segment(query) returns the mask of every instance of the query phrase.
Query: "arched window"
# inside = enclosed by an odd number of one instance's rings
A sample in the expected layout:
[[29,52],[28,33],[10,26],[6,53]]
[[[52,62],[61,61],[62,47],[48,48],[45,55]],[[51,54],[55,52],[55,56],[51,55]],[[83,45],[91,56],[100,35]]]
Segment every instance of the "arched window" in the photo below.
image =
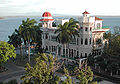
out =
[[66,49],[66,56],[68,56],[68,49]]
[[81,31],[83,28],[84,27],[80,27]]
[[81,59],[82,57],[82,52],[81,54]]
[[71,49],[69,49],[69,57],[71,57]]
[[80,31],[83,31],[83,27],[80,27]]
[[79,39],[77,37],[77,45],[79,45]]
[[45,38],[48,39],[48,34],[46,34]]
[[79,57],[79,51],[77,51],[77,57]]
[[87,57],[87,53],[85,53],[85,57]]
[[86,37],[85,41],[85,45],[88,45],[88,39]]
[[73,48],[72,51],[72,58],[74,54]]
[[90,32],[92,29],[92,27],[90,27]]
[[90,37],[89,43],[91,44],[91,39]]
[[85,27],[85,31],[88,31],[88,27]]
[[54,46],[52,46],[52,53],[54,50]]
[[101,24],[99,23],[97,23],[97,28],[100,28],[101,26]]
[[81,44],[83,44],[83,39],[81,37]]
[[93,45],[94,43],[94,38],[93,40]]
[[48,46],[46,46],[46,50],[48,50]]

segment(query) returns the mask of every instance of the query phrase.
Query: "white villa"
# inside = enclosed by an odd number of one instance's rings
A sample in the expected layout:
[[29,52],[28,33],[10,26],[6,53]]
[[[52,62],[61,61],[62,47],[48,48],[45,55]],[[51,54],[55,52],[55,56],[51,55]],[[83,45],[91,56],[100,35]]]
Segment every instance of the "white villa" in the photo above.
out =
[[51,53],[56,55],[54,56],[57,56],[62,59],[69,61],[76,62],[76,60],[80,60],[84,59],[90,55],[94,55],[95,56],[101,55],[104,44],[103,41],[103,33],[109,30],[109,28],[103,28],[102,25],[103,20],[95,16],[90,16],[90,14],[86,11],[82,13],[83,15],[82,17],[78,18],[79,20],[79,27],[80,25],[79,32],[79,37],[76,36],[74,42],[73,40],[70,44],[69,42],[69,46],[67,46],[66,51],[65,53],[65,48],[64,50],[63,45],[57,42],[56,39],[57,34],[54,34],[54,33],[57,28],[58,27],[52,27],[52,25],[53,21],[57,21],[56,22],[57,25],[62,24],[62,25],[66,22],[70,20],[65,19],[61,20],[63,19],[56,20],[53,19],[51,13],[50,13],[46,11],[47,12],[44,12],[41,19],[39,20],[42,22],[42,26],[41,30],[43,31],[42,42],[42,49],[43,47],[46,51],[46,53]]

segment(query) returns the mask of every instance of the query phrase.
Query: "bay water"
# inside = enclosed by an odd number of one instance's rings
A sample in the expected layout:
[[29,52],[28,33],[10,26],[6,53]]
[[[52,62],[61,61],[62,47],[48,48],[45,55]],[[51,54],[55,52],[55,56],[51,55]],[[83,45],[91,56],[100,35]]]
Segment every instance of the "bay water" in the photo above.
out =
[[[14,17],[10,18],[0,19],[0,41],[8,41],[8,36],[12,34],[14,31],[14,30],[19,28],[19,26],[22,22],[22,20],[26,20],[28,18],[26,17],[15,17],[13,18]],[[104,20],[103,22],[103,26],[106,26],[110,28],[110,31],[114,32],[113,31],[114,26],[120,26],[120,17],[118,16],[103,16],[105,17],[102,16],[100,17],[98,17]],[[34,19],[39,23],[41,22],[39,20],[42,18],[40,17],[32,17],[29,19]],[[62,18],[70,18],[68,17],[56,17],[53,19]]]

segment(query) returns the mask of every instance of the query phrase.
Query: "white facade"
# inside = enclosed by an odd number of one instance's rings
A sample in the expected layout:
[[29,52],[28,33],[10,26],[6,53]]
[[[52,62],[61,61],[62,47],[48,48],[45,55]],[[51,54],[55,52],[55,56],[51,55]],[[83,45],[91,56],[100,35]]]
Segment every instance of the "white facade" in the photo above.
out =
[[56,19],[55,22],[56,20],[56,25],[62,24],[62,26],[65,22],[69,22],[69,20],[67,19]]
[[[54,33],[57,28],[58,27],[52,27],[44,28],[44,26],[41,28],[43,32],[42,41],[42,46],[46,51],[47,52],[54,53],[61,58],[65,59],[68,58],[70,58],[66,60],[73,61],[75,61],[77,59],[82,59],[87,57],[91,54],[93,54],[100,55],[102,51],[103,50],[101,50],[103,46],[102,46],[98,48],[96,47],[95,49],[94,45],[96,45],[96,39],[100,39],[103,40],[103,34],[104,32],[110,30],[108,29],[102,29],[102,22],[103,20],[99,18],[95,17],[90,17],[90,15],[85,12],[82,17],[79,18],[80,31],[79,36],[81,37],[77,37],[76,35],[75,41],[71,42],[68,47],[68,44],[66,50],[66,55],[63,47],[63,45],[57,42],[56,43],[56,38],[57,34]],[[68,20],[56,20],[56,24],[59,25],[57,24],[61,24],[63,25],[64,23],[70,21]],[[49,21],[48,22],[49,24]]]

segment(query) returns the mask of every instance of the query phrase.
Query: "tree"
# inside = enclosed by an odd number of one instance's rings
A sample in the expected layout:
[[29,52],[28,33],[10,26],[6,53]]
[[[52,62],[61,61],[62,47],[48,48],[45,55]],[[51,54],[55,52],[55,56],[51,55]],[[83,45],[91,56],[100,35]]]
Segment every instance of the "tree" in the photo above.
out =
[[65,75],[67,78],[63,81],[61,81],[60,77],[54,74],[56,65],[55,66],[56,60],[57,59],[53,58],[53,56],[49,54],[50,55],[44,54],[46,53],[41,53],[40,55],[39,53],[35,59],[35,63],[36,62],[34,66],[30,66],[27,62],[27,64],[25,68],[26,72],[24,76],[21,77],[21,78],[24,82],[25,84],[27,83],[31,84],[29,83],[38,84],[75,84],[71,82],[73,81],[72,80],[70,76],[69,77],[69,73],[68,71],[64,66],[64,71]]
[[13,44],[13,46],[17,48],[19,45],[20,49],[20,54],[22,57],[22,41],[21,36],[19,32],[19,30],[15,29],[14,33],[10,36],[8,36],[9,40],[8,42],[9,44]]
[[8,42],[0,41],[0,66],[2,62],[3,63],[7,61],[11,58],[15,58],[16,57],[15,48],[14,46],[7,43]]
[[28,50],[29,64],[30,62],[30,44],[34,39],[35,41],[36,33],[36,32],[34,28],[35,26],[36,21],[34,19],[30,20],[28,17],[26,21],[23,20],[21,25],[19,27],[19,31],[24,41],[24,43],[27,43],[28,45]]
[[79,22],[75,21],[72,17],[69,21],[70,22],[66,22],[62,25],[63,24],[58,25],[58,29],[54,32],[57,33],[58,33],[57,38],[60,44],[61,42],[64,46],[65,50],[65,56],[66,54],[66,44],[70,42],[71,40],[72,42],[73,36],[74,38],[76,34],[77,35],[79,36],[78,32],[79,33],[76,27],[77,27],[77,23]]
[[33,41],[36,45],[35,49],[36,51],[37,54],[38,52],[41,53],[43,52],[43,50],[41,46],[42,46],[42,31],[40,30],[40,26],[38,26],[36,25],[34,29],[35,29],[36,33],[36,39]]
[[90,67],[87,66],[87,67],[80,69],[78,69],[78,73],[77,80],[78,78],[80,80],[80,84],[90,84],[88,83],[93,84],[98,84],[95,82],[93,82],[93,73]]
[[102,40],[100,38],[96,40],[96,44],[98,45],[102,44]]
[[69,72],[68,71],[64,66],[64,71],[66,78],[65,80],[60,83],[60,84],[76,84],[74,82],[72,83],[72,80],[70,76],[69,77]]
[[116,26],[112,29],[114,29],[114,34],[120,34],[120,27],[118,26]]
[[110,39],[112,36],[111,32],[106,32],[108,33],[104,33],[103,36],[104,39]]
[[28,64],[27,64],[25,68],[26,72],[26,74],[20,79],[24,80],[25,83],[29,83],[32,82],[36,84],[58,84],[60,80],[60,78],[54,74],[54,66],[55,60],[52,55],[47,55],[43,53],[44,54],[38,54],[37,58],[35,60],[36,63],[35,64],[33,67]]
[[87,58],[88,62],[89,65],[93,65],[95,63],[95,59],[93,55],[90,54]]
[[109,56],[119,56],[120,54],[119,52],[120,48],[120,36],[115,36],[114,38],[110,39],[109,44],[109,46],[104,48],[104,54],[108,55]]

